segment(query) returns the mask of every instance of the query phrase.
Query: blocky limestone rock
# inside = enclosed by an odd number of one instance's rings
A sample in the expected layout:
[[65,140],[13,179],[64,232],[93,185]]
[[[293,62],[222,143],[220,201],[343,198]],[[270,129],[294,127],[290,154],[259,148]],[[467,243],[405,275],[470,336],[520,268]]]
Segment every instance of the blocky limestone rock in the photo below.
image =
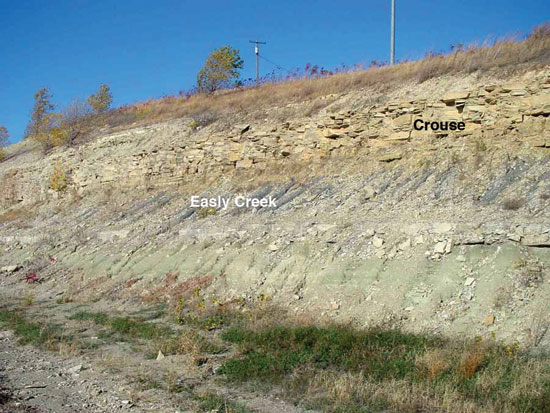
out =
[[458,101],[462,101],[466,100],[470,96],[470,92],[468,91],[453,91],[447,93],[443,96],[442,101],[446,104],[454,104]]

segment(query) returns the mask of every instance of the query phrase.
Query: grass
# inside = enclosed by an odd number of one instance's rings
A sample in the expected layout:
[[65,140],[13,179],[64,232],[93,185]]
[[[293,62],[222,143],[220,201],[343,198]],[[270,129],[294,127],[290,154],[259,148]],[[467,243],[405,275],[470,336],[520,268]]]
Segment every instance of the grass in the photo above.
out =
[[[166,355],[177,354],[189,357],[200,375],[200,367],[214,359],[222,363],[216,372],[220,381],[230,387],[246,386],[261,391],[276,391],[289,402],[307,409],[329,412],[430,411],[469,413],[476,412],[548,412],[550,404],[550,356],[539,353],[534,355],[514,345],[503,345],[493,341],[448,339],[438,336],[411,333],[380,327],[361,330],[348,325],[318,324],[311,319],[292,316],[268,300],[259,299],[254,304],[236,300],[221,304],[216,300],[206,302],[198,288],[192,297],[179,303],[175,314],[180,326],[177,331],[136,317],[113,317],[103,313],[82,311],[70,316],[72,320],[90,321],[103,327],[109,335],[119,338],[146,340],[152,357],[160,350]],[[0,326],[13,329],[22,344],[30,343],[41,346],[65,342],[57,326],[28,321],[20,312],[0,310]],[[186,386],[180,384],[180,373],[175,369],[164,374],[163,384],[155,378],[155,386],[165,387],[170,392],[188,392],[200,411],[231,412],[247,412],[246,408],[217,394],[196,395]],[[541,327],[535,338],[547,332],[546,313],[541,311]],[[136,377],[136,383],[147,388],[151,386],[149,375]],[[186,363],[179,358],[179,368]]]
[[0,215],[0,224],[12,222],[17,221],[32,220],[33,215],[28,208],[14,208],[7,210]]
[[30,292],[32,293],[27,294],[27,295],[24,300],[23,305],[26,307],[32,306],[34,302],[34,297],[35,299],[34,293]]
[[374,330],[366,332],[357,332],[349,328],[337,326],[323,327],[305,326],[303,327],[275,327],[256,332],[238,327],[234,327],[223,333],[222,338],[226,341],[239,344],[239,350],[246,355],[242,358],[232,360],[225,364],[222,370],[230,380],[243,381],[258,378],[269,381],[278,381],[286,374],[291,373],[303,364],[321,368],[341,368],[347,371],[361,370],[371,380],[379,381],[387,379],[397,379],[412,378],[415,372],[415,357],[428,346],[433,347],[438,346],[440,340],[390,331]]
[[253,411],[245,407],[238,403],[234,402],[228,400],[222,396],[216,394],[210,393],[205,394],[196,396],[197,401],[199,402],[199,406],[202,412],[217,413],[249,413]]
[[494,412],[547,412],[550,404],[550,357],[546,355],[535,357],[513,345],[509,346],[481,340],[450,340],[437,336],[410,333],[384,328],[361,330],[348,326],[332,324],[321,325],[309,319],[299,319],[289,315],[268,301],[250,304],[237,300],[229,304],[209,303],[199,295],[178,306],[179,322],[200,329],[203,333],[216,334],[207,328],[215,320],[219,337],[234,350],[217,371],[226,384],[236,386],[247,384],[260,389],[282,389],[283,395],[288,401],[310,408],[331,412],[413,411]]
[[64,337],[61,333],[60,326],[53,324],[48,324],[28,321],[22,313],[16,311],[4,309],[0,309],[0,326],[11,329],[19,339],[19,343],[23,345],[30,344],[37,346],[44,346],[50,349],[56,349],[61,341],[67,341],[68,337]]
[[[453,411],[467,411],[474,405],[476,411],[514,411],[547,412],[550,405],[550,359],[546,357],[534,359],[518,352],[517,348],[477,341],[457,343],[441,338],[389,330],[375,329],[360,331],[345,326],[332,325],[324,327],[312,326],[273,327],[257,331],[236,325],[223,333],[222,339],[237,345],[239,355],[227,361],[219,371],[230,382],[259,382],[283,386],[289,396],[309,395],[306,401],[312,406],[321,407],[327,411],[375,411],[387,409],[414,411],[418,405],[435,407],[447,402],[453,402]],[[399,397],[390,390],[398,387],[403,394]],[[345,377],[351,381],[338,389]]]
[[105,325],[109,319],[107,315],[103,313],[92,313],[84,311],[83,312],[79,312],[69,317],[70,320],[78,320],[82,321],[91,320],[97,324],[101,325]]
[[65,296],[60,296],[62,297],[58,297],[55,302],[60,305],[63,304],[69,303],[73,302],[73,299],[71,297]]
[[171,331],[169,328],[139,319],[135,319],[128,317],[115,317],[111,318],[103,313],[79,312],[68,318],[81,321],[90,320],[97,324],[108,328],[107,333],[103,337],[115,336],[118,338],[129,339],[127,338],[149,340],[170,335]]
[[161,338],[154,341],[149,353],[150,358],[156,357],[159,350],[165,355],[184,354],[190,356],[196,365],[201,364],[205,357],[205,354],[220,354],[227,351],[227,346],[217,342],[205,335],[201,335],[199,331],[191,329],[186,329],[173,336]]
[[410,82],[423,82],[439,76],[491,72],[495,74],[512,70],[516,72],[528,70],[536,66],[550,62],[550,23],[535,28],[528,38],[521,40],[508,37],[498,41],[453,48],[449,53],[428,53],[425,58],[418,61],[402,62],[393,66],[373,67],[363,70],[355,70],[330,76],[311,78],[299,78],[278,83],[268,83],[258,87],[225,91],[212,95],[199,94],[188,97],[170,96],[116,109],[102,115],[97,124],[107,124],[113,127],[137,124],[148,124],[169,119],[188,117],[193,119],[189,125],[193,128],[229,118],[236,113],[242,114],[263,111],[274,106],[285,106],[291,103],[311,101],[312,109],[305,112],[315,113],[320,104],[316,100],[332,95],[368,88],[372,94],[386,94],[393,89]]

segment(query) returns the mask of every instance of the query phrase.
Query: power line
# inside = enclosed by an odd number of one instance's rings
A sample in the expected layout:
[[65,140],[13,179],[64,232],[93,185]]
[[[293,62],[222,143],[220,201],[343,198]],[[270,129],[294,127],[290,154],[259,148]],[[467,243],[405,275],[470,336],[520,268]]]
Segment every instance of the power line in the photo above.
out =
[[260,56],[260,58],[275,66],[278,69],[284,70],[289,73],[291,73],[293,72],[289,70],[270,60],[264,56]]
[[255,49],[256,61],[256,84],[259,85],[259,56],[260,58],[259,51],[259,44],[266,44],[266,42],[262,42],[257,40],[251,40],[248,42],[255,44],[254,51]]
[[390,55],[390,65],[394,65],[395,53],[395,0],[391,0],[391,34]]

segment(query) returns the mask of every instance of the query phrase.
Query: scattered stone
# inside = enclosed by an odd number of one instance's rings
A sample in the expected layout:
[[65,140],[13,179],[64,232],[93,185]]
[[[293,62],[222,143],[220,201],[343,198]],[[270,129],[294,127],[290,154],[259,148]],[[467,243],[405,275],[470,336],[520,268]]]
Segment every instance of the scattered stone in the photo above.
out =
[[365,237],[370,238],[374,236],[375,235],[375,231],[372,229],[367,229],[363,234]]
[[324,232],[328,231],[337,227],[337,225],[333,224],[319,224],[318,223],[317,228],[320,232]]
[[453,244],[452,240],[448,240],[446,243],[445,249],[445,253],[448,254],[450,254],[452,252],[452,248]]
[[402,155],[399,153],[392,153],[394,154],[389,154],[383,155],[378,157],[378,161],[383,162],[391,162],[402,159]]
[[377,193],[375,189],[373,187],[369,186],[366,186],[363,192],[363,199],[365,200],[369,200],[375,197]]
[[398,247],[399,250],[401,251],[405,251],[409,249],[410,249],[411,245],[411,241],[409,238],[399,244]]
[[75,374],[79,373],[82,369],[83,368],[82,364],[80,364],[68,369],[67,368],[67,373],[74,374]]
[[494,314],[490,314],[483,320],[483,324],[486,325],[490,325],[494,324],[495,320],[495,318]]
[[436,223],[434,226],[434,232],[437,234],[442,234],[447,233],[452,230],[453,226],[451,223],[443,222],[441,223]]
[[434,248],[434,252],[437,254],[443,254],[446,252],[447,242],[443,241],[441,241],[437,243]]
[[424,237],[423,235],[419,235],[415,237],[415,245],[420,245],[424,243]]
[[5,266],[0,268],[0,272],[7,273],[12,273],[18,270],[21,267],[18,265],[8,265],[10,266]]
[[373,246],[377,248],[381,248],[384,244],[384,240],[376,236],[374,236],[374,238],[372,240]]
[[469,97],[470,93],[467,91],[452,91],[454,92],[449,92],[445,94],[442,100],[444,103],[449,104],[455,104],[456,101],[460,101],[465,100]]
[[468,277],[465,282],[464,285],[466,286],[470,286],[475,282],[475,278],[473,277]]

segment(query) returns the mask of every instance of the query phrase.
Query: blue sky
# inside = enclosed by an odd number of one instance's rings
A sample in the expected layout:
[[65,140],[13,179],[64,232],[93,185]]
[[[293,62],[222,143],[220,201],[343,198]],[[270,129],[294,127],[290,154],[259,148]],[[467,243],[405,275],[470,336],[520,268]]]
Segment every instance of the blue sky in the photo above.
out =
[[[101,82],[111,85],[115,106],[175,93],[194,86],[197,73],[212,49],[228,44],[239,49],[245,62],[243,78],[253,77],[255,68],[253,46],[248,41],[255,38],[268,42],[261,50],[265,57],[285,68],[303,67],[308,62],[330,69],[341,64],[368,63],[373,60],[388,60],[390,0],[299,1],[295,0],[256,1],[111,0],[0,0],[0,124],[8,128],[14,142],[21,139],[33,104],[33,92],[47,86],[58,104],[65,104],[76,98],[84,98],[95,91]],[[418,59],[428,51],[447,50],[451,44],[474,42],[514,33],[525,34],[534,26],[550,19],[550,0],[463,0],[459,1],[411,0],[397,0],[397,22],[396,59]],[[261,61],[261,73],[273,70],[274,65]]]

